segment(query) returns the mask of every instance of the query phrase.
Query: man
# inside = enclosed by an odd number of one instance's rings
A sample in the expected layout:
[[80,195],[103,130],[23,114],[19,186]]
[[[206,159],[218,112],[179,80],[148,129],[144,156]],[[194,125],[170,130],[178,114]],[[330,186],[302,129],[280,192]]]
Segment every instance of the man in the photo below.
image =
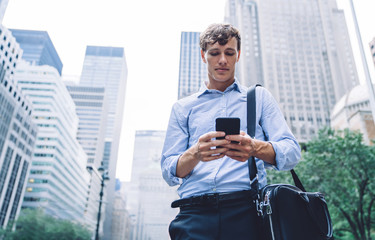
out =
[[[172,203],[172,207],[180,207],[180,212],[170,224],[169,231],[172,239],[233,239],[237,240],[246,239],[259,239],[258,230],[256,223],[257,217],[255,205],[253,201],[255,192],[250,186],[247,160],[252,156],[256,157],[260,186],[264,186],[266,182],[265,166],[272,166],[279,170],[289,170],[296,165],[300,157],[300,148],[295,138],[289,129],[281,112],[275,100],[267,90],[261,87],[256,88],[256,135],[253,140],[247,133],[247,107],[246,103],[247,89],[239,84],[235,77],[235,67],[240,57],[241,38],[238,30],[229,24],[212,24],[200,36],[201,55],[203,62],[207,64],[208,74],[208,80],[202,87],[199,92],[176,102],[173,107],[168,127],[161,160],[161,166],[164,179],[171,186],[180,184],[178,191],[181,199]],[[239,135],[227,135],[223,132],[215,132],[215,120],[219,117],[237,117],[241,119],[241,131]],[[226,136],[223,140],[217,138]]]

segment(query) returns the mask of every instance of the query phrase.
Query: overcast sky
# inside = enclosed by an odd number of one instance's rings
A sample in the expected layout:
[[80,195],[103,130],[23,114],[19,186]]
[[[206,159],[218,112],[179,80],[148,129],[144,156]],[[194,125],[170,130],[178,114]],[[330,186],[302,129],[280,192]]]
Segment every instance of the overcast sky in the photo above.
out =
[[[129,180],[132,157],[135,130],[162,130],[166,129],[171,107],[177,98],[177,94],[180,42],[181,31],[203,31],[210,23],[223,21],[225,0],[105,0],[10,0],[3,21],[3,25],[8,28],[39,30],[48,31],[52,41],[63,63],[63,75],[79,77],[82,67],[85,51],[87,45],[124,47],[129,72],[128,77],[123,126],[121,137],[119,157],[117,164],[117,177],[123,180]],[[368,43],[375,35],[375,1],[370,0],[362,1],[354,0],[360,26],[364,46],[367,53],[371,74],[374,68],[370,58]],[[338,0],[339,7],[344,8],[356,56],[358,50],[352,24],[351,14],[348,8],[350,0]],[[358,69],[362,83],[364,81],[361,65]]]

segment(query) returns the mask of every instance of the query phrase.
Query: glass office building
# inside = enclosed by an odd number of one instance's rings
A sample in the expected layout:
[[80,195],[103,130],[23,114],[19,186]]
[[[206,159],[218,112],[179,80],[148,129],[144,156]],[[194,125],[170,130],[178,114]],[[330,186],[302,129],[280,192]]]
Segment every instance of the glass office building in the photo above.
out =
[[120,136],[122,124],[125,96],[127,77],[127,67],[124,49],[119,47],[87,46],[80,82],[80,85],[95,87],[104,87],[108,98],[108,107],[107,120],[105,134],[105,140],[103,158],[102,160],[104,168],[108,170],[110,179],[107,183],[107,188],[105,194],[107,198],[106,210],[104,228],[104,239],[111,239],[112,209],[115,196],[115,188],[116,168]]
[[37,133],[37,127],[31,116],[32,112],[32,105],[24,96],[13,80],[13,75],[19,60],[22,55],[22,51],[9,30],[0,24],[0,229],[10,227],[8,223],[12,223],[16,220],[20,210],[25,190],[27,178],[31,164],[32,155]]
[[200,51],[200,46],[199,42],[200,32],[181,32],[180,56],[179,75],[178,95],[178,99],[188,96],[198,91],[203,81],[207,80],[207,69],[206,64],[202,61]]
[[240,82],[246,85],[251,85],[255,83],[261,83],[271,92],[278,102],[292,131],[300,142],[305,142],[315,136],[319,128],[329,125],[331,112],[336,102],[348,91],[359,83],[343,10],[337,8],[336,0],[318,0],[314,1],[304,0],[227,0],[226,11],[226,20],[239,27],[243,40],[241,58],[246,57],[246,65],[241,64],[241,69],[248,67],[256,70],[261,68],[261,74],[252,75],[242,70]]
[[14,70],[17,66],[17,62],[21,59],[23,52],[16,40],[13,36],[10,30],[5,27],[1,24],[0,25],[0,63],[5,70],[7,70],[3,73],[8,76],[8,80],[13,81],[13,77],[10,77],[14,74]]
[[87,195],[89,179],[89,175],[86,169],[87,156],[76,138],[78,126],[78,118],[75,111],[75,105],[60,76],[56,69],[50,66],[37,66],[21,61],[15,73],[15,78],[21,91],[32,101],[33,111],[32,116],[38,127],[38,133],[36,141],[25,195],[22,207],[27,208],[42,208],[48,214],[58,218],[71,220],[82,223],[85,223],[84,213]]
[[[100,189],[101,187],[101,175],[98,170],[102,163],[106,122],[108,105],[104,87],[95,87],[83,86],[78,84],[66,82],[67,88],[76,106],[76,113],[79,119],[77,135],[77,139],[83,148],[87,156],[87,166],[89,170],[90,176],[89,186],[87,195],[87,201],[84,212],[87,226],[94,233],[96,229]],[[100,229],[100,233],[102,232],[103,222],[104,218],[101,218]],[[104,201],[107,197],[105,194]]]
[[131,179],[130,183],[125,183],[127,198],[127,208],[134,224],[132,238],[134,240],[151,240],[168,239],[168,227],[171,220],[177,215],[178,209],[174,209],[170,208],[170,203],[179,198],[177,192],[177,187],[171,187],[167,185],[162,177],[160,169],[160,158],[166,132],[153,130],[145,130],[141,131],[137,131],[135,137],[134,149],[132,166]]
[[62,62],[50,38],[48,32],[44,31],[26,30],[16,29],[10,29],[10,30],[23,50],[23,54],[22,58],[26,61],[36,65],[48,65],[53,67],[57,69],[59,75],[61,75],[63,66]]

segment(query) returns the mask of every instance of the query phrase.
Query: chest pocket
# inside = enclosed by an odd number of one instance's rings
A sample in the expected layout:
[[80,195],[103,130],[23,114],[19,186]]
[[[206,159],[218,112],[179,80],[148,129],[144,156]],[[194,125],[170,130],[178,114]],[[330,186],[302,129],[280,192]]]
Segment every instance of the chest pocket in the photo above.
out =
[[204,112],[198,111],[192,111],[190,115],[189,116],[188,122],[190,138],[189,141],[189,147],[198,141],[199,137],[204,134],[213,131],[215,131],[215,120],[217,117],[217,111],[213,110],[209,110]]

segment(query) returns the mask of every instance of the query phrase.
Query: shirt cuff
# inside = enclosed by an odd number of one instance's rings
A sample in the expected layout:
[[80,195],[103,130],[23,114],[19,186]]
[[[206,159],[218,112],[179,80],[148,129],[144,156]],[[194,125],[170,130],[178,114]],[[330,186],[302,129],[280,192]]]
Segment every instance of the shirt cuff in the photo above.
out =
[[181,156],[181,154],[176,156],[171,157],[170,166],[168,173],[168,178],[172,184],[172,185],[176,185],[181,184],[185,181],[183,180],[185,179],[177,177],[176,170],[177,172],[177,165],[178,161]]
[[277,170],[281,171],[284,167],[286,162],[285,158],[285,154],[282,149],[277,142],[269,141],[271,144],[275,152],[275,159],[276,165],[272,165],[268,163],[266,165],[268,166],[266,167],[271,166]]

